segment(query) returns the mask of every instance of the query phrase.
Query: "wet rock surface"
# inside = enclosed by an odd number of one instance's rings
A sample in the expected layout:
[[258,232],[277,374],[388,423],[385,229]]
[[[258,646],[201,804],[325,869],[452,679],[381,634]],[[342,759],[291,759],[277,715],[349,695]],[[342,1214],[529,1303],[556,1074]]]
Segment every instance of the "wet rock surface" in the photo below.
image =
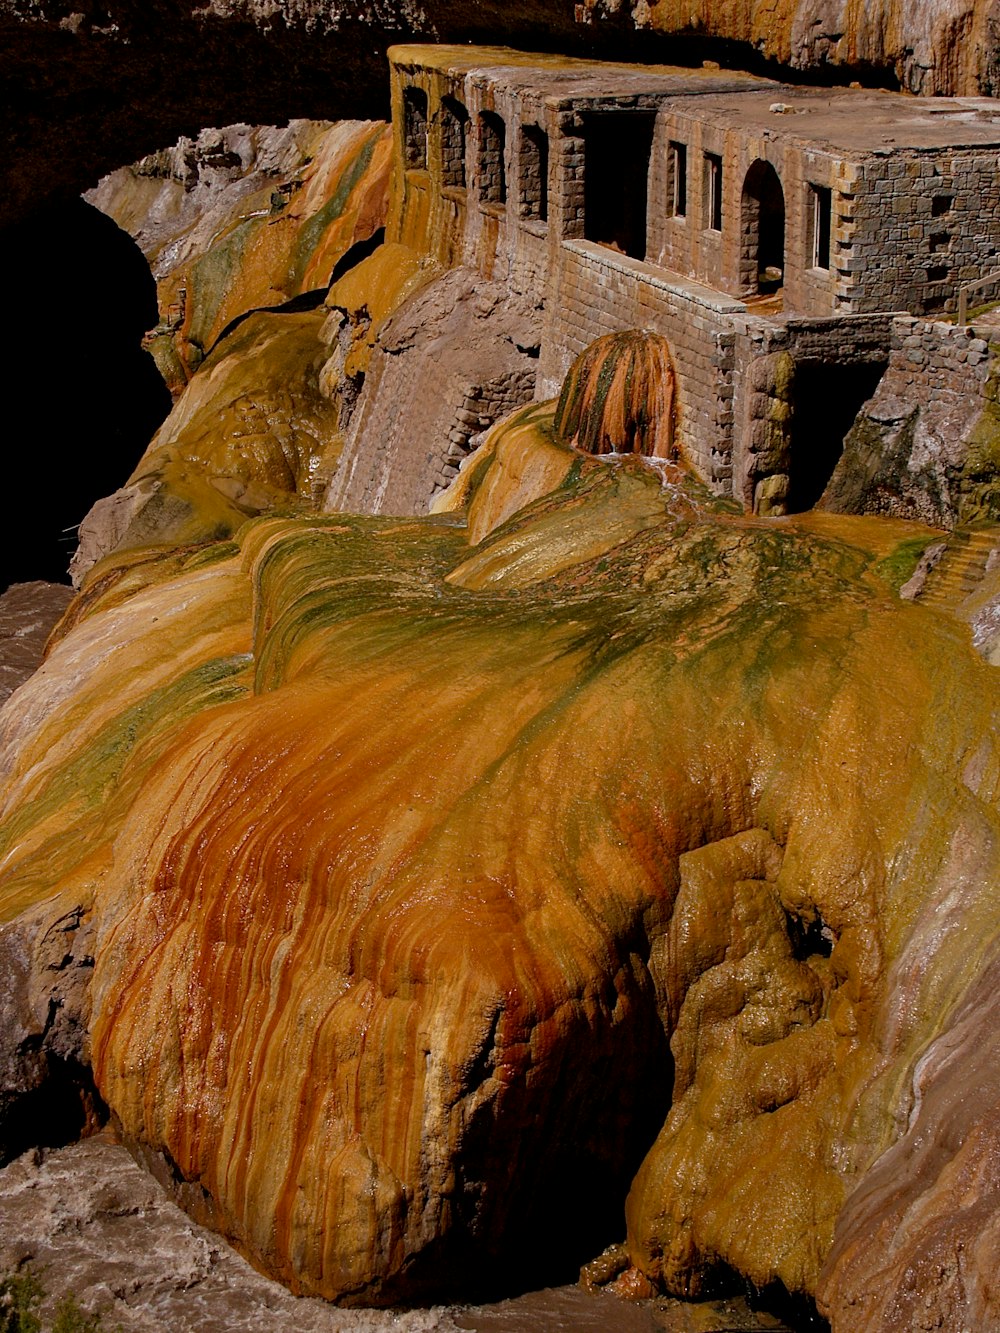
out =
[[45,644],[52,629],[69,604],[73,592],[68,585],[36,581],[11,585],[0,596],[0,704],[40,665]]
[[273,1333],[276,1328],[312,1333],[567,1333],[737,1333],[785,1329],[780,1319],[749,1309],[743,1297],[691,1305],[662,1299],[631,1304],[572,1285],[540,1291],[490,1305],[437,1307],[405,1311],[344,1310],[314,1299],[298,1298],[257,1272],[215,1233],[198,1225],[173,1202],[154,1179],[108,1131],[64,1149],[28,1153],[0,1171],[0,1275],[29,1264],[43,1275],[47,1314],[61,1297],[71,1294],[89,1313],[100,1313],[106,1327],[120,1327],[123,1333]]

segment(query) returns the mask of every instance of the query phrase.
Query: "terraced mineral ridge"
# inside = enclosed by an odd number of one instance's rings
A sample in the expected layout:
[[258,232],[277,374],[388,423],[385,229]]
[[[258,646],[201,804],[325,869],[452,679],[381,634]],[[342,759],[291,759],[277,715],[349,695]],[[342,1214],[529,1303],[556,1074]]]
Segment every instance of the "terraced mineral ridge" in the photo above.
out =
[[[226,543],[112,554],[92,571],[44,665],[0,716],[5,784],[0,905],[9,932],[75,912],[87,929],[94,976],[84,1008],[95,1084],[136,1150],[167,1163],[181,1201],[294,1291],[375,1304],[456,1293],[561,1271],[627,1231],[632,1266],[669,1292],[697,1293],[720,1267],[822,1296],[836,1329],[851,1329],[868,1290],[854,1263],[884,1222],[882,1153],[916,1161],[926,1117],[958,1113],[937,1052],[979,1030],[978,987],[997,957],[998,681],[956,620],[897,598],[899,544],[914,525],[839,515],[750,520],[662,460],[584,457],[553,439],[550,410],[536,405],[494,431],[442,514],[405,520],[338,515],[253,519]],[[893,1243],[899,1266],[923,1244],[904,1205],[908,1190],[937,1188],[927,1171],[890,1176],[902,1212]],[[990,1232],[963,1259],[963,1286],[995,1322]],[[947,1326],[962,1309],[954,1286],[927,1284],[922,1297]],[[960,1150],[948,1138],[934,1148],[939,1182]],[[993,1161],[995,1127],[977,1124],[977,1151]],[[969,1208],[989,1177],[971,1175],[964,1196]]]

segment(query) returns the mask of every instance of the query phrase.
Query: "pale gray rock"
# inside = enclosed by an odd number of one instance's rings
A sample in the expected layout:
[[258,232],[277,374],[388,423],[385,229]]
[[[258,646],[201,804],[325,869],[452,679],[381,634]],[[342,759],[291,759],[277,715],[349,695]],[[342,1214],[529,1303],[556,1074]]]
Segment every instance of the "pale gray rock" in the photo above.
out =
[[0,1272],[7,1273],[27,1263],[43,1274],[49,1312],[60,1298],[71,1294],[87,1312],[100,1313],[105,1327],[128,1333],[305,1333],[453,1333],[458,1327],[448,1312],[438,1308],[405,1312],[344,1310],[318,1300],[296,1298],[278,1284],[260,1275],[216,1234],[197,1225],[168,1198],[159,1184],[108,1136],[98,1136],[57,1151],[27,1153],[0,1172]]

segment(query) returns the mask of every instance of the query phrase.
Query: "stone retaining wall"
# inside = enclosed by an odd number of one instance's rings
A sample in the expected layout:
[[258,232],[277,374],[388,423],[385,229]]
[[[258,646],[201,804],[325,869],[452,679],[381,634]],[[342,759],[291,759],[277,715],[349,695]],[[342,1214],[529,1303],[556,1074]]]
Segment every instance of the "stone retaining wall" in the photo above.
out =
[[589,241],[568,241],[561,246],[545,314],[538,396],[554,396],[573,359],[595,338],[610,331],[637,328],[659,331],[671,342],[678,378],[676,439],[684,454],[718,493],[729,492],[733,429],[734,316],[745,312],[745,305],[692,282],[666,281],[663,272]]

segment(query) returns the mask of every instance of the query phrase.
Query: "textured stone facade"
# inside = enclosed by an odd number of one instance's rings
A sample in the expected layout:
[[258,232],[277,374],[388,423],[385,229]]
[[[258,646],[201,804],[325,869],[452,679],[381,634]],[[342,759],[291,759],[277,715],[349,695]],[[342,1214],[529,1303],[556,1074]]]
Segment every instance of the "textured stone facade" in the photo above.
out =
[[[959,287],[988,275],[1000,255],[1000,122],[991,103],[969,99],[925,103],[888,93],[793,88],[725,71],[614,66],[488,49],[401,47],[391,53],[394,116],[397,122],[397,201],[388,234],[447,266],[459,264],[544,309],[536,397],[552,396],[576,354],[602,333],[635,326],[669,338],[677,369],[676,438],[680,451],[714,489],[771,513],[814,502],[822,471],[835,465],[838,445],[810,397],[830,396],[834,425],[846,432],[889,361],[891,313],[925,316],[957,307]],[[414,151],[403,108],[415,88],[427,102],[426,152]],[[456,119],[463,127],[464,164],[455,167]]]

